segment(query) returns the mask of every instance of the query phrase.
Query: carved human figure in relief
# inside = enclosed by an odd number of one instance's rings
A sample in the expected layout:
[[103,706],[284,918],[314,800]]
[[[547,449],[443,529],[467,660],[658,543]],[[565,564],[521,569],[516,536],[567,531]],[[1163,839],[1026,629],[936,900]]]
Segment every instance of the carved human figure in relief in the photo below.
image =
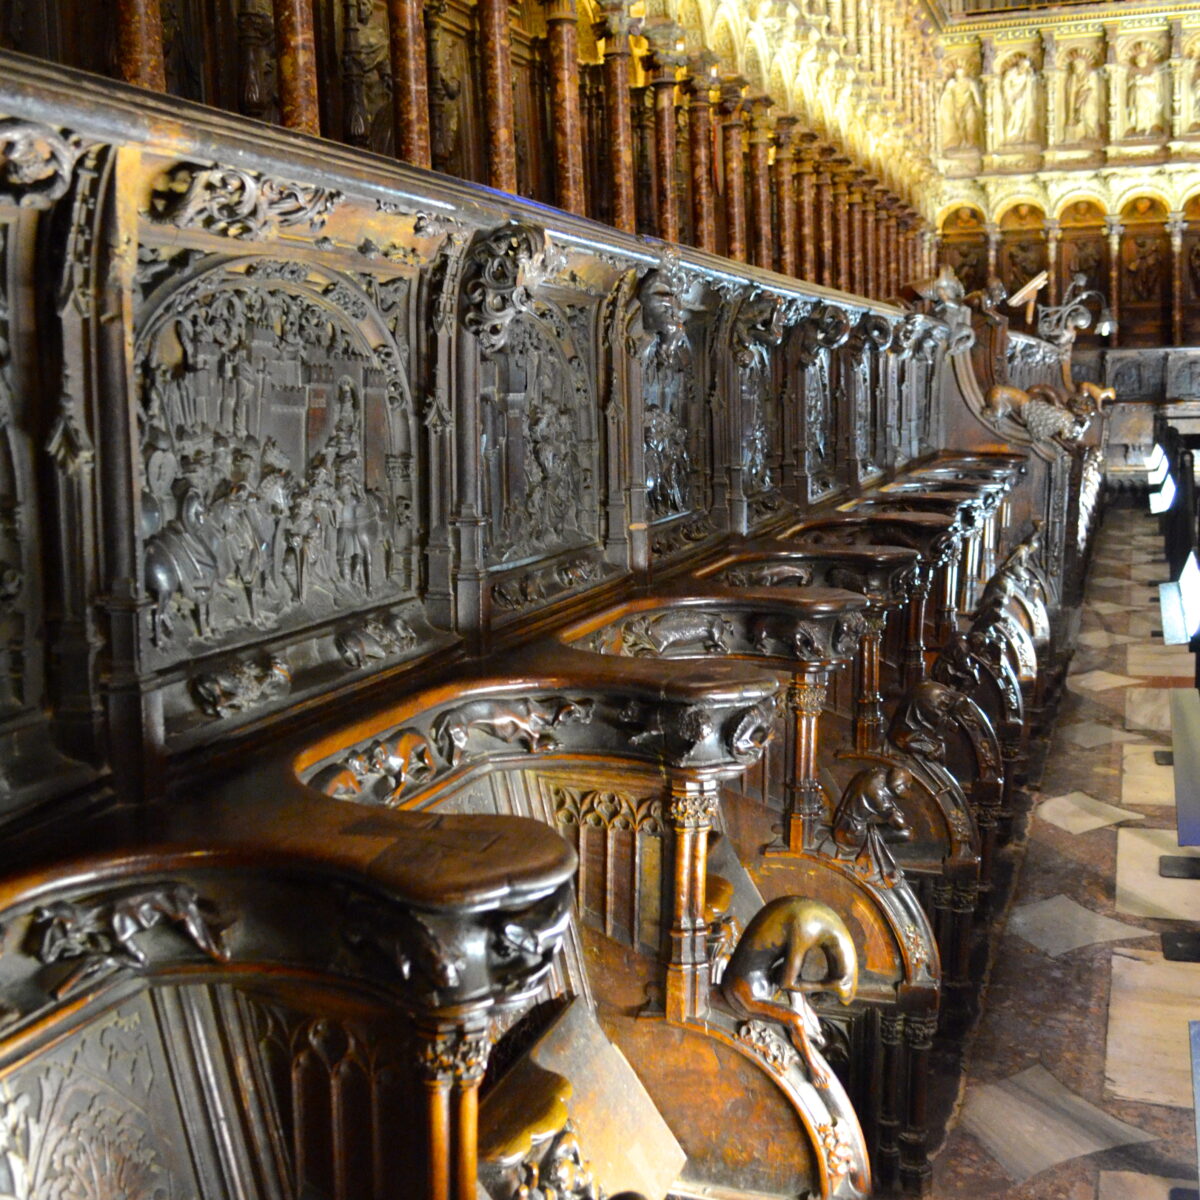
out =
[[943,151],[974,148],[978,145],[982,122],[982,98],[977,81],[967,74],[965,67],[958,65],[947,81],[939,103],[939,115],[942,146]]
[[1099,82],[1091,65],[1086,58],[1077,57],[1072,59],[1065,83],[1064,108],[1064,136],[1067,141],[1082,141],[1100,138],[1100,99]]
[[1126,129],[1129,134],[1150,134],[1163,131],[1162,103],[1159,68],[1149,51],[1142,50],[1135,56],[1128,76],[1126,98]]
[[1021,55],[1004,73],[1001,85],[1004,112],[1003,139],[1006,144],[1019,145],[1037,141],[1037,78],[1031,60]]
[[[784,896],[768,902],[747,925],[723,973],[721,993],[736,1015],[747,1020],[763,1020],[784,1026],[795,1048],[804,1059],[816,1087],[826,1088],[831,1081],[828,1068],[814,1050],[825,1040],[807,996],[832,990],[844,1005],[852,1003],[857,987],[858,960],[854,942],[842,918],[824,903],[795,896]],[[805,961],[811,951],[824,951],[828,969],[822,977],[813,981],[803,977]]]

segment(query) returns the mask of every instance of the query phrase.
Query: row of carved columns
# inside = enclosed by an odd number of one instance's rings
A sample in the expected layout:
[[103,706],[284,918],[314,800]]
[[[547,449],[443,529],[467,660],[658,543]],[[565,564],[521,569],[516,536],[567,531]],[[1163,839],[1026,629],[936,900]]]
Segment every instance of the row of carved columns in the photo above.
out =
[[[650,51],[641,59],[652,98],[652,121],[640,129],[645,143],[635,149],[631,21],[624,0],[606,0],[596,34],[603,39],[607,169],[611,198],[610,223],[625,232],[652,232],[667,241],[680,242],[684,214],[675,172],[683,138],[691,166],[689,225],[694,246],[841,290],[876,297],[895,295],[902,284],[931,270],[930,243],[923,219],[905,200],[789,114],[772,117],[773,99],[764,95],[747,96],[747,83],[738,77],[714,78],[714,55],[683,56],[684,31],[669,22],[644,27]],[[551,91],[555,201],[566,211],[587,215],[576,0],[545,0]],[[432,165],[425,0],[387,0],[396,153],[399,158],[424,168]],[[479,52],[485,102],[487,182],[512,194],[518,189],[510,12],[506,0],[478,0]],[[320,134],[317,58],[314,47],[313,0],[273,0],[280,112],[283,125],[310,134]],[[164,90],[161,0],[119,0],[121,70],[128,83]],[[652,213],[638,212],[637,167],[653,157]],[[719,156],[725,225],[722,244],[714,195],[714,156]]]

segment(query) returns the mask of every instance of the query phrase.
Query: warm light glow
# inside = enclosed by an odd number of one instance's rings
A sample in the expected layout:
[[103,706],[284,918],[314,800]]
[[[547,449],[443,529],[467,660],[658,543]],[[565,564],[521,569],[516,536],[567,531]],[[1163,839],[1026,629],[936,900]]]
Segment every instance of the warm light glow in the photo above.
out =
[[1178,581],[1181,602],[1183,610],[1185,625],[1189,638],[1194,638],[1200,631],[1200,566],[1193,551],[1189,555],[1181,571]]
[[1169,511],[1173,504],[1176,494],[1176,485],[1172,476],[1168,473],[1163,481],[1161,486],[1158,490],[1149,492],[1149,511],[1154,515],[1161,515]]

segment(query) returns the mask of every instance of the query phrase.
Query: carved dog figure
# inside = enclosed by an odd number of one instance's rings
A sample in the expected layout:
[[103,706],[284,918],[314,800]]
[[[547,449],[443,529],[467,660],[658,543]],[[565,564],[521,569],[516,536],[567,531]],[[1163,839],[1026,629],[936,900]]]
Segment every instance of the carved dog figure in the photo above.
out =
[[[432,739],[442,757],[453,766],[457,766],[465,755],[471,731],[479,731],[506,744],[520,744],[528,753],[540,753],[555,750],[559,743],[550,730],[569,724],[590,724],[593,713],[593,701],[556,697],[544,701],[528,700],[497,701],[494,711],[471,717],[461,708],[442,713],[435,721],[432,728]],[[499,706],[506,703],[510,706],[503,709]]]
[[909,771],[900,767],[873,767],[858,772],[847,785],[833,817],[831,833],[836,855],[840,858],[853,858],[857,870],[868,875],[875,875],[886,887],[899,879],[900,871],[884,842],[882,830],[887,828],[891,840],[904,841],[911,837],[911,830],[897,801],[909,795],[914,779]]
[[[840,916],[820,901],[792,896],[776,898],[760,909],[744,931],[726,967],[720,991],[735,1015],[747,1020],[759,1019],[783,1025],[818,1088],[827,1088],[830,1082],[829,1070],[813,1049],[825,1041],[806,995],[832,990],[845,1006],[852,1002],[857,988],[857,954],[849,931]],[[825,951],[830,970],[823,979],[812,981],[801,978],[806,957],[814,948]],[[775,999],[781,991],[787,995],[787,1003]]]

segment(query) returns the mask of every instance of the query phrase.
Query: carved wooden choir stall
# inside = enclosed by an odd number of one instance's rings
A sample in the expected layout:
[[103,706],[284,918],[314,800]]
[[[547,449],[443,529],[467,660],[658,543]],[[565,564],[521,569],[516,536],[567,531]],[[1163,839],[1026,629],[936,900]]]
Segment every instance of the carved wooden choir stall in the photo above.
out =
[[[181,1198],[782,1197],[852,1198],[928,1190],[933,1046],[970,1023],[1001,861],[1064,670],[1098,496],[1099,403],[1070,384],[1069,347],[1010,332],[995,308],[911,255],[885,304],[776,273],[769,251],[748,267],[705,250],[635,235],[621,187],[607,199],[616,229],[470,183],[6,52],[0,55],[0,658],[0,1195],[48,1197],[103,1157],[112,1196]],[[400,129],[413,161],[444,166],[479,149],[475,119],[511,139],[487,178],[508,192],[530,163],[512,143],[513,114],[454,109],[456,126],[411,124],[412,95],[394,87],[395,123],[359,127],[350,91],[339,112],[362,146]],[[129,17],[159,6],[128,0],[118,48],[126,78],[155,87],[154,37]],[[302,63],[279,58],[283,123],[315,133]],[[396,2],[391,62],[415,52]],[[484,47],[509,8],[479,5]],[[571,165],[563,197],[605,169]],[[277,30],[309,5],[276,3]],[[242,31],[270,36],[247,6]]]

